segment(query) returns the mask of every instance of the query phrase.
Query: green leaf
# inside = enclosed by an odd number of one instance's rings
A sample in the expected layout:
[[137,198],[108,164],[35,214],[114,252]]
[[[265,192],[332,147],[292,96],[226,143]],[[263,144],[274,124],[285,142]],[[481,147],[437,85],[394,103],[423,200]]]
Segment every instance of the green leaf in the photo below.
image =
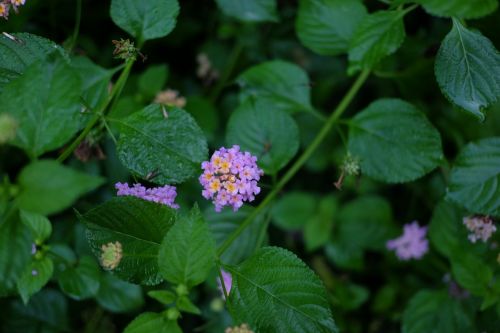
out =
[[298,37],[302,44],[319,54],[324,55],[337,55],[347,52],[355,30],[367,13],[366,9],[362,2],[358,0],[301,0],[299,3],[299,8],[295,24]]
[[[222,255],[220,259],[225,263],[230,264],[237,264],[252,255],[255,250],[264,242],[267,235],[266,230],[267,225],[264,220],[263,215],[259,214],[252,222],[235,240]],[[220,246],[232,232],[236,230],[246,218],[256,208],[249,206],[243,206],[236,213],[230,208],[224,208],[221,212],[215,212],[212,206],[204,211],[205,218],[209,226],[209,230],[213,235],[217,245]]]
[[198,315],[202,314],[201,313],[200,309],[195,305],[191,302],[187,296],[181,296],[178,300],[176,304],[177,307],[180,311]]
[[38,244],[42,244],[46,240],[49,238],[52,232],[52,226],[49,220],[45,216],[33,213],[27,211],[21,210],[20,215],[21,220],[31,231],[35,240]]
[[45,257],[38,260],[33,260],[25,269],[17,281],[17,288],[20,295],[24,303],[27,304],[31,296],[36,293],[40,291],[42,287],[46,285],[49,280],[52,276],[54,270],[54,266],[52,261],[49,257]]
[[31,256],[32,238],[29,229],[24,226],[19,219],[17,214],[12,214],[10,218],[4,219],[1,215],[0,226],[0,297],[6,296],[15,289],[16,282],[23,272],[30,261]]
[[157,93],[163,88],[167,80],[169,72],[168,71],[168,67],[164,64],[163,64],[149,66],[139,77],[138,82],[138,88],[140,93],[143,94],[146,99],[154,98]]
[[170,291],[166,290],[152,290],[148,292],[148,296],[149,296],[154,299],[163,304],[166,305],[172,304],[176,299],[177,298],[176,294]]
[[443,41],[436,57],[435,70],[436,79],[444,95],[453,103],[484,121],[484,110],[496,102],[500,95],[500,83],[498,79],[500,75],[500,55],[490,40],[478,32],[467,30],[458,20],[454,19],[452,29]]
[[58,148],[67,142],[76,133],[79,128],[81,106],[80,99],[81,82],[77,73],[71,68],[66,59],[53,55],[46,61],[38,61],[29,66],[23,75],[6,85],[0,97],[2,101],[1,110],[13,116],[19,124],[16,137],[11,143],[26,151],[32,157],[36,157],[46,152]]
[[36,62],[43,62],[49,54],[53,53],[55,50],[61,54],[66,56],[65,51],[55,43],[47,39],[28,33],[14,33],[10,34],[17,40],[13,40],[4,34],[0,35],[0,93],[7,83],[23,74],[28,66]]
[[13,333],[48,333],[65,331],[69,331],[68,320],[67,300],[60,292],[50,289],[45,289],[33,296],[27,306],[20,301],[16,300],[11,303],[9,309],[9,314],[6,321],[2,323],[2,327],[6,332]]
[[122,246],[122,257],[117,266],[112,272],[123,279],[136,284],[154,285],[160,283],[162,279],[158,271],[158,251],[163,238],[171,228],[176,218],[175,210],[164,205],[143,200],[138,198],[126,196],[127,197],[117,197],[91,210],[80,217],[87,227],[87,238],[94,254],[100,259],[102,252],[102,246],[112,242],[119,242]]
[[158,264],[162,275],[167,281],[177,284],[183,284],[189,287],[192,287],[201,283],[206,279],[215,261],[215,242],[197,206],[194,206],[188,216],[180,217],[165,237],[160,247],[158,259]]
[[349,150],[356,157],[360,157],[361,171],[372,178],[389,183],[399,183],[412,181],[425,175],[438,166],[443,159],[440,134],[427,119],[423,113],[411,104],[399,99],[379,99],[371,104],[365,109],[354,117],[350,123],[349,142]]
[[472,315],[466,311],[465,307],[456,300],[451,299],[445,291],[434,291],[424,290],[417,293],[410,301],[404,312],[402,327],[402,333],[447,333],[451,332],[458,333],[465,333],[476,332],[473,322]]
[[259,64],[248,69],[238,77],[237,82],[242,88],[240,97],[243,101],[252,95],[258,102],[267,102],[273,109],[280,109],[291,113],[309,111],[314,111],[310,101],[310,83],[306,72],[301,68],[294,64],[279,60],[275,60]]
[[349,49],[349,66],[348,71],[350,74],[362,69],[371,69],[381,61],[385,57],[395,52],[401,45],[405,38],[405,32],[403,18],[405,11],[380,11],[368,15],[361,21],[352,38]]
[[300,192],[296,191],[287,193],[277,200],[270,212],[274,224],[284,230],[293,231],[301,230],[309,219],[315,215],[317,198],[306,192]]
[[496,216],[500,216],[500,137],[492,137],[473,142],[464,147],[456,159],[451,171],[447,196],[450,199],[468,209],[470,212]]
[[248,99],[241,105],[237,109],[231,116],[227,125],[226,142],[230,145],[236,144],[240,146],[243,151],[249,151],[258,158],[257,163],[263,169],[265,174],[275,174],[289,162],[294,157],[298,150],[299,146],[299,134],[297,125],[291,116],[285,112],[274,107],[274,105],[260,100]]
[[150,0],[146,1],[132,0],[112,0],[110,14],[113,21],[119,27],[127,32],[138,40],[139,44],[143,41],[164,37],[168,35],[174,28],[176,24],[176,19],[179,13],[179,4],[177,0]]
[[121,280],[111,274],[107,273],[102,275],[100,282],[100,286],[96,298],[98,304],[107,310],[116,313],[123,313],[132,311],[140,308],[144,303],[144,299],[141,287]]
[[202,129],[204,131],[205,135],[209,141],[213,140],[217,133],[217,130],[219,126],[219,118],[218,111],[214,104],[208,99],[197,95],[193,95],[187,99],[187,103],[185,109],[191,114]]
[[309,332],[313,333],[324,332],[338,332],[332,318],[324,287],[319,278],[298,258],[292,253],[284,249],[273,247],[267,247],[261,249],[237,268],[226,267],[232,273],[233,283],[229,297],[233,311],[238,314],[239,319],[249,324],[252,329],[259,332]]
[[17,199],[20,207],[25,210],[35,213],[46,215],[53,214],[62,211],[72,205],[79,197],[88,192],[93,190],[102,184],[105,179],[95,176],[91,176],[62,165],[55,161],[51,160],[43,160],[27,165],[21,172],[18,179],[21,191]]
[[278,17],[276,0],[216,0],[218,7],[222,10],[224,14],[245,22],[263,22],[267,21],[274,22],[278,22]]
[[120,137],[117,148],[119,159],[130,171],[145,179],[151,172],[156,172],[157,176],[151,180],[157,184],[179,183],[199,174],[201,169],[200,165],[206,158],[208,153],[207,144],[202,131],[191,116],[183,110],[176,108],[168,110],[168,117],[165,118],[161,105],[151,105],[133,114],[121,121]]
[[182,331],[179,327],[176,321],[168,320],[165,315],[149,312],[145,312],[137,317],[125,328],[124,333],[182,333]]
[[332,263],[341,268],[345,269],[349,269],[361,271],[364,266],[364,261],[363,250],[358,247],[351,247],[350,244],[341,243],[336,241],[329,241],[325,247],[325,253],[327,257]]
[[98,266],[94,259],[88,256],[84,256],[79,259],[77,266],[69,266],[61,273],[57,277],[61,290],[70,297],[76,300],[81,300],[90,298],[96,295],[99,289],[100,283],[100,271]]
[[330,195],[323,198],[319,201],[316,214],[313,216],[308,218],[304,228],[304,240],[307,251],[314,251],[327,243],[331,236],[335,216],[338,214],[338,202],[334,196]]
[[80,56],[72,59],[71,64],[80,77],[82,84],[82,98],[85,102],[85,106],[95,109],[101,103],[109,96],[108,90],[111,79],[116,70],[111,70],[105,69],[95,64],[89,59],[86,57]]
[[424,9],[432,15],[448,17],[458,17],[466,19],[469,19],[482,17],[494,12],[498,6],[498,0],[445,0],[447,1],[439,0],[417,0],[413,2],[423,5]]
[[490,292],[489,287],[493,277],[493,271],[487,264],[483,262],[482,258],[469,253],[464,252],[460,255],[455,255],[452,259],[452,268],[453,276],[460,285],[468,290],[473,294],[479,296],[484,296]]

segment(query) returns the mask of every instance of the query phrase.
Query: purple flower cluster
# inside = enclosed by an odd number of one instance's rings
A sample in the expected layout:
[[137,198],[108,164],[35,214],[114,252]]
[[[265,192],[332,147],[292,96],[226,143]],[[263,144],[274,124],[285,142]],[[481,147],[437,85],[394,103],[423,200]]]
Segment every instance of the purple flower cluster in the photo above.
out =
[[496,230],[496,226],[494,224],[493,220],[488,216],[473,216],[469,217],[463,217],[463,223],[471,233],[468,235],[468,239],[473,243],[477,243],[477,240],[481,240],[482,242],[486,242]]
[[426,239],[427,227],[420,227],[417,221],[413,221],[412,223],[404,225],[404,230],[403,235],[395,239],[387,241],[386,248],[390,250],[395,250],[396,256],[401,260],[406,261],[412,259],[421,259],[429,250],[428,240]]
[[163,204],[175,209],[179,209],[179,205],[174,202],[177,195],[176,188],[173,186],[166,185],[162,187],[147,188],[137,183],[131,187],[126,183],[116,183],[115,186],[118,196],[134,196],[145,200]]
[[215,211],[220,212],[224,206],[232,206],[234,211],[237,211],[242,205],[244,201],[251,202],[260,191],[257,183],[264,172],[256,165],[257,158],[248,152],[241,152],[239,146],[235,145],[229,149],[223,147],[214,152],[210,160],[202,163],[203,174],[199,178],[200,183],[204,187],[202,194],[205,198],[213,200],[215,207]]

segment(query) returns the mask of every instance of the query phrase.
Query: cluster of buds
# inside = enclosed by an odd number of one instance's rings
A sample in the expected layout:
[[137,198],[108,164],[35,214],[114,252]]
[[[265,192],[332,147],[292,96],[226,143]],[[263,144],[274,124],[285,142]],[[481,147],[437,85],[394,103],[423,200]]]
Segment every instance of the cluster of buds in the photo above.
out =
[[476,243],[478,239],[486,242],[496,230],[496,227],[491,217],[487,216],[470,216],[463,218],[463,223],[471,233],[468,236],[468,238],[472,243]]
[[235,212],[242,206],[244,201],[251,202],[260,191],[260,187],[256,186],[263,172],[257,165],[257,158],[248,152],[240,152],[240,147],[236,145],[229,149],[223,147],[214,152],[210,160],[202,163],[203,174],[199,178],[200,183],[204,187],[202,194],[205,198],[213,200],[215,207],[215,211],[220,212],[224,206],[232,206]]
[[9,114],[3,113],[1,114],[0,115],[0,144],[3,144],[15,138],[18,125],[17,121],[11,116]]
[[186,100],[184,97],[180,96],[178,91],[170,89],[166,89],[168,90],[160,91],[156,96],[154,102],[162,105],[169,106],[175,106],[181,108],[183,108],[186,104]]
[[139,51],[135,46],[133,42],[132,42],[128,39],[122,39],[118,40],[112,40],[112,42],[115,47],[113,54],[114,55],[116,59],[121,59],[125,60],[136,59],[137,55],[139,55],[142,57],[143,61],[145,60],[145,56],[141,53]]
[[388,250],[394,250],[397,256],[400,260],[405,261],[412,259],[421,259],[429,250],[428,240],[426,239],[427,227],[420,227],[417,221],[414,221],[410,224],[404,225],[403,235],[387,242],[386,246]]
[[341,190],[345,175],[346,176],[358,176],[360,173],[360,166],[359,159],[356,157],[352,156],[350,152],[348,152],[345,157],[343,161],[340,170],[341,168],[341,173],[339,178],[334,184],[334,185],[337,189]]
[[238,326],[226,328],[225,333],[254,333],[249,327],[247,324],[240,324],[242,325]]
[[14,12],[18,13],[18,7],[24,5],[25,5],[26,0],[0,0],[0,17],[2,17],[6,19],[8,19],[9,14],[10,10],[14,10]]
[[204,80],[207,85],[218,79],[219,75],[219,73],[213,66],[210,60],[206,54],[204,53],[199,53],[196,59],[198,64],[197,72],[196,73],[199,78]]
[[101,251],[100,261],[103,268],[107,270],[112,270],[116,268],[119,264],[123,256],[122,245],[120,242],[116,241],[117,242],[110,242],[101,246],[102,253]]

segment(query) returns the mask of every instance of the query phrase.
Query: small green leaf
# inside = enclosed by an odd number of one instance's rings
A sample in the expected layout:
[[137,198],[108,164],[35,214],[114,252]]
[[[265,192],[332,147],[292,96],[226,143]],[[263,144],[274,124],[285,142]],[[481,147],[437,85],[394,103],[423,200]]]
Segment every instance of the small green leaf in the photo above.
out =
[[15,118],[19,125],[16,138],[11,143],[26,151],[32,157],[36,157],[44,153],[60,147],[73,137],[79,128],[81,105],[80,99],[81,83],[79,76],[69,65],[67,60],[55,53],[45,61],[38,61],[29,66],[22,75],[5,86],[0,98],[2,102],[2,112],[6,112]]
[[121,280],[109,273],[107,273],[102,275],[98,292],[96,296],[96,300],[98,304],[107,310],[116,313],[123,313],[132,311],[140,308],[144,303],[144,299],[141,287]]
[[353,73],[361,69],[371,69],[381,61],[385,57],[395,52],[401,45],[405,38],[405,32],[403,20],[404,11],[380,11],[367,15],[360,23],[351,40],[349,51],[349,65],[348,72]]
[[279,60],[275,60],[259,64],[248,69],[238,77],[237,82],[242,88],[240,97],[243,101],[252,95],[258,102],[265,102],[274,109],[280,109],[290,113],[314,111],[310,101],[310,83],[306,72],[301,68],[294,64]]
[[52,160],[43,160],[27,165],[21,172],[18,179],[21,191],[17,199],[21,208],[28,211],[44,215],[50,215],[61,211],[72,205],[79,197],[88,192],[95,189],[103,183],[103,179],[99,177],[89,175],[72,169]]
[[361,271],[364,266],[364,261],[363,250],[358,247],[351,247],[350,244],[342,243],[342,244],[336,241],[329,241],[325,247],[325,253],[327,257],[332,263],[341,268],[345,269],[349,269]]
[[182,109],[174,108],[169,110],[166,118],[160,105],[150,105],[144,109],[131,115],[123,120],[117,121],[121,124],[120,135],[117,148],[119,159],[129,170],[143,178],[154,171],[158,175],[150,181],[160,184],[180,183],[199,174],[201,169],[200,165],[206,159],[208,152],[207,143],[202,131],[191,116]]
[[456,300],[451,299],[445,291],[435,291],[423,290],[414,295],[405,310],[403,317],[402,329],[402,333],[447,333],[451,332],[458,333],[465,333],[476,332],[473,322],[472,314],[467,312],[465,307]]
[[191,302],[187,296],[183,296],[178,299],[178,300],[176,304],[178,309],[183,312],[199,315],[201,314],[201,312],[199,308]]
[[165,315],[157,313],[145,312],[137,317],[125,328],[124,333],[182,333],[182,331],[175,320],[168,320]]
[[317,198],[308,193],[295,191],[293,192],[287,193],[277,200],[270,212],[274,224],[284,230],[293,231],[301,230],[309,219],[316,213],[316,204]]
[[213,103],[207,98],[196,95],[188,96],[186,107],[185,106],[186,111],[190,113],[203,130],[206,136],[209,141],[213,141],[214,137],[216,136],[219,125],[219,112]]
[[354,117],[350,123],[349,142],[349,151],[356,157],[360,158],[361,171],[372,178],[389,183],[399,183],[412,181],[425,175],[438,166],[442,159],[441,139],[439,133],[420,110],[411,104],[399,99],[381,99],[374,102]]
[[100,259],[102,252],[102,246],[110,243],[119,242],[122,247],[122,256],[117,266],[112,272],[119,277],[133,283],[149,285],[154,285],[160,283],[162,279],[158,271],[158,251],[163,238],[171,228],[176,218],[175,210],[163,205],[132,197],[117,197],[91,210],[80,217],[87,227],[87,238],[95,255]]
[[469,143],[460,153],[455,161],[451,171],[447,197],[463,206],[473,213],[487,214],[500,217],[500,137],[492,137]]
[[25,72],[26,68],[33,63],[38,62],[43,62],[49,54],[53,53],[55,50],[62,55],[67,56],[64,50],[52,41],[29,33],[14,33],[10,34],[16,39],[15,41],[3,34],[0,35],[0,93],[5,84],[18,77]]
[[177,284],[183,284],[189,287],[192,287],[201,283],[206,279],[215,261],[215,242],[197,206],[194,206],[188,216],[180,217],[165,237],[160,247],[158,259],[158,264],[162,275],[167,281]]
[[168,67],[164,64],[160,64],[158,65],[152,65],[147,68],[139,77],[138,82],[138,88],[140,93],[143,94],[146,99],[150,99],[154,98],[157,93],[162,89],[167,81],[168,75]]
[[100,283],[100,271],[98,266],[94,259],[88,256],[82,256],[75,267],[69,266],[61,273],[57,277],[61,290],[70,297],[76,300],[81,300],[90,298],[96,295],[99,289]]
[[417,0],[413,2],[423,5],[424,9],[432,15],[448,17],[458,17],[466,19],[470,19],[482,17],[494,12],[498,6],[498,0],[445,0],[447,1],[439,0]]
[[500,75],[500,55],[490,40],[478,32],[467,30],[458,20],[454,19],[452,29],[443,41],[436,57],[435,70],[436,79],[444,95],[453,103],[482,120],[485,118],[483,111],[497,101],[500,95],[500,83],[498,79]]
[[31,230],[34,237],[38,244],[42,243],[49,238],[52,232],[52,226],[49,220],[45,216],[33,213],[27,211],[21,210],[20,214],[21,220],[24,224],[26,226]]
[[177,297],[175,293],[167,290],[152,290],[148,292],[148,296],[152,298],[165,305],[167,305],[171,304],[175,301]]
[[468,290],[473,294],[479,296],[484,296],[490,292],[489,287],[493,277],[493,271],[480,257],[472,254],[473,253],[462,252],[462,254],[453,256],[452,261],[452,268],[453,276],[460,285]]
[[159,38],[167,36],[174,28],[176,24],[176,19],[179,13],[179,4],[177,0],[150,0],[146,1],[134,0],[112,0],[110,14],[114,23],[121,28],[140,41],[138,42]]
[[319,54],[324,55],[336,55],[347,52],[352,37],[356,28],[368,12],[362,2],[358,0],[301,0],[299,3],[299,8],[295,24],[298,37],[302,44]]
[[248,99],[231,115],[227,127],[226,142],[230,145],[235,144],[240,146],[243,151],[249,151],[258,158],[257,163],[263,169],[265,174],[275,174],[289,162],[294,157],[298,150],[299,146],[299,134],[297,125],[291,116],[282,110],[275,108],[273,104],[252,99]]
[[323,198],[319,201],[317,209],[314,215],[308,218],[304,228],[304,240],[307,251],[314,251],[327,243],[331,236],[335,217],[336,217],[338,210],[338,202],[334,196],[330,195]]
[[240,320],[249,324],[252,329],[259,332],[280,332],[327,333],[338,332],[330,311],[325,289],[319,278],[298,258],[289,251],[274,247],[266,247],[261,249],[246,261],[236,268],[226,267],[232,273],[233,283],[229,297],[232,309],[237,313]]
[[277,7],[276,0],[216,0],[218,7],[227,15],[238,19],[245,22],[263,22],[267,21],[274,22],[278,21]]
[[49,257],[45,257],[38,260],[33,260],[25,269],[17,281],[17,288],[20,295],[24,303],[27,304],[31,296],[39,291],[42,287],[46,285],[49,280],[52,276],[54,270],[54,266],[52,261]]

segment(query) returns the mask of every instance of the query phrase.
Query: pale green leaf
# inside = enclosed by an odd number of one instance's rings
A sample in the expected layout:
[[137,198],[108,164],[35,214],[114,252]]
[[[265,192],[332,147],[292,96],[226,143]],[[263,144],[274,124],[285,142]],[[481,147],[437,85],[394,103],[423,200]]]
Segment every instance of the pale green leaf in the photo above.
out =
[[324,55],[335,55],[347,52],[349,47],[350,42],[355,30],[367,13],[366,9],[361,1],[357,0],[301,0],[299,3],[299,8],[295,24],[298,37],[302,44],[319,54]]
[[152,290],[148,292],[148,296],[152,298],[165,305],[167,305],[171,304],[175,301],[177,297],[176,294],[170,291],[166,290]]
[[207,157],[208,152],[206,140],[202,131],[191,116],[182,109],[175,108],[163,111],[161,105],[151,105],[131,115],[123,120],[117,121],[121,126],[117,150],[120,161],[132,172],[143,178],[154,172],[157,176],[150,180],[159,184],[179,183],[200,174],[201,164]]
[[436,79],[444,95],[452,102],[480,119],[484,120],[484,110],[496,102],[500,96],[500,55],[490,40],[480,33],[466,29],[458,20],[454,19],[452,29],[443,41],[436,57],[435,70]]
[[349,151],[356,157],[360,159],[362,173],[375,179],[389,183],[399,183],[412,181],[425,175],[437,167],[442,160],[442,152],[441,139],[439,133],[420,110],[411,104],[399,99],[381,99],[374,102],[354,117],[350,123],[349,140]]
[[284,249],[273,247],[267,247],[261,249],[237,268],[228,267],[233,279],[233,284],[229,295],[231,307],[242,321],[248,323],[253,330],[259,332],[276,332],[327,333],[338,332],[330,311],[325,289],[319,278],[298,258],[292,253]]
[[246,22],[258,22],[269,21],[274,22],[278,21],[277,7],[276,0],[216,0],[218,7],[227,15]]

